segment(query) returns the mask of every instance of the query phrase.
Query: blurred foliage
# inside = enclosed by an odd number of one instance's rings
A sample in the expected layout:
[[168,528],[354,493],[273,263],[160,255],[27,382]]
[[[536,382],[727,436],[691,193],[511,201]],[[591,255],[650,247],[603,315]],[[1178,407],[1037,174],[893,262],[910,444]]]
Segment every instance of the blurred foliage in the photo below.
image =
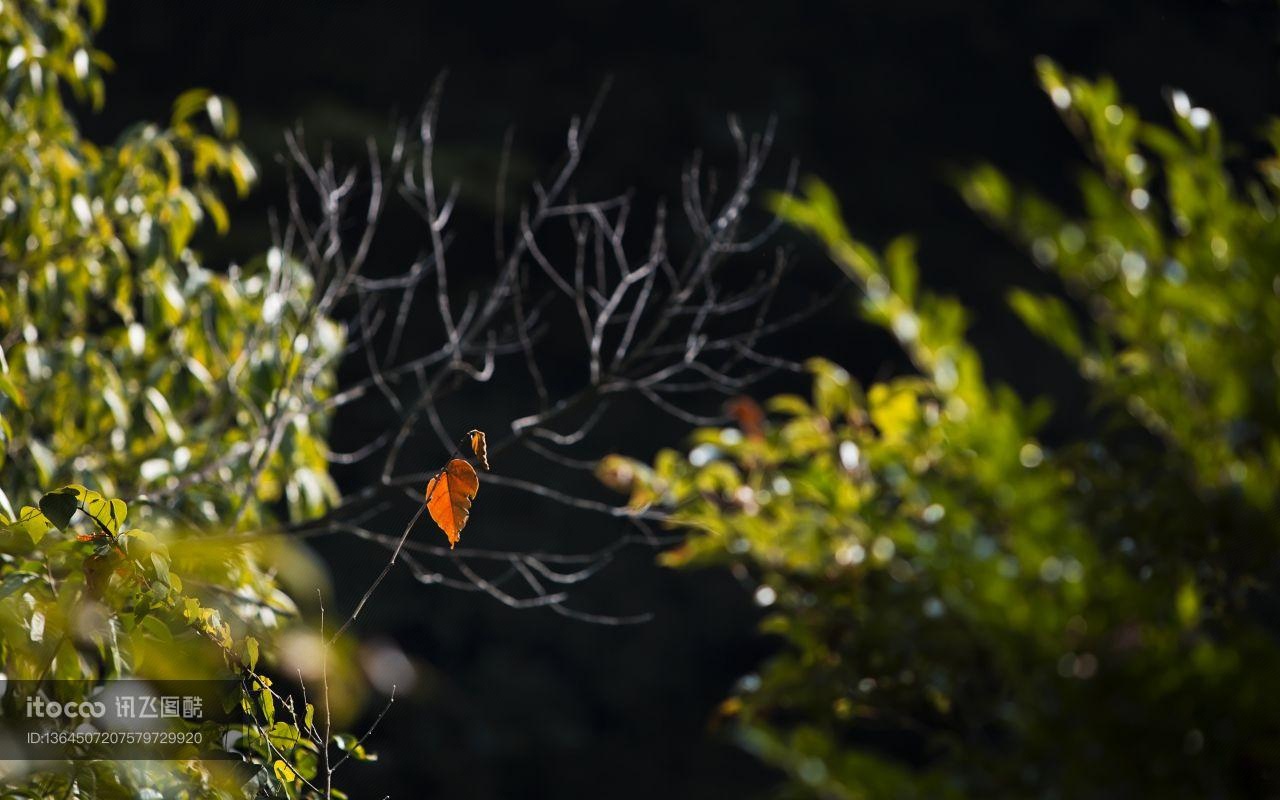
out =
[[287,494],[294,516],[317,515],[334,494],[321,441],[327,424],[323,415],[297,415],[260,474],[244,467],[270,417],[291,411],[278,403],[300,373],[309,375],[309,399],[323,399],[332,389],[331,363],[341,349],[341,331],[332,321],[311,319],[312,279],[305,269],[275,250],[224,276],[205,269],[189,246],[198,225],[207,220],[224,230],[228,224],[220,184],[244,194],[256,176],[251,160],[233,140],[239,124],[233,104],[199,89],[178,97],[168,126],[142,122],[124,131],[113,146],[100,146],[82,139],[63,99],[66,88],[101,102],[104,56],[91,48],[89,19],[101,22],[101,4],[69,2],[5,3],[0,20],[0,45],[7,55],[0,73],[0,275],[0,327],[4,361],[0,361],[0,431],[6,446],[0,464],[0,509],[12,516],[13,505],[34,500],[42,488],[76,481],[124,496],[163,495],[165,513],[173,519],[210,523],[236,516],[249,527],[272,518],[270,505]]
[[[0,659],[9,678],[73,680],[85,693],[104,678],[123,677],[242,677],[247,705],[268,734],[251,732],[236,746],[263,768],[250,782],[214,762],[76,762],[33,773],[9,763],[5,797],[135,797],[145,786],[171,796],[226,797],[299,794],[318,767],[316,728],[309,710],[287,718],[267,678],[256,673],[258,657],[276,667],[289,654],[275,643],[283,635],[312,655],[324,646],[301,626],[290,592],[313,591],[322,578],[308,553],[283,541],[251,535],[278,522],[317,517],[337,498],[326,464],[327,399],[344,341],[339,325],[315,313],[314,282],[304,266],[275,251],[220,274],[202,266],[190,243],[201,224],[227,230],[226,191],[244,194],[256,178],[254,164],[238,143],[235,105],[200,89],[179,96],[168,124],[138,123],[105,146],[82,139],[67,101],[103,104],[103,74],[112,64],[91,42],[106,13],[102,0],[23,0],[0,4],[0,467]],[[335,695],[350,684],[335,657]],[[307,674],[320,666],[302,658]]]
[[[831,798],[1271,796],[1280,790],[1280,662],[1274,615],[1279,526],[1273,511],[1280,460],[1280,223],[1275,219],[1280,163],[1273,155],[1251,169],[1232,158],[1210,113],[1173,92],[1174,128],[1142,122],[1109,82],[1070,78],[1046,61],[1039,65],[1043,87],[1097,161],[1081,179],[1082,213],[1066,211],[1013,186],[991,167],[974,170],[961,187],[970,203],[1029,245],[1036,260],[1063,280],[1064,297],[1013,292],[1013,309],[1080,368],[1096,399],[1090,434],[1051,446],[1037,437],[1052,409],[985,380],[979,353],[965,341],[966,309],[920,287],[912,243],[902,238],[878,253],[850,237],[832,193],[818,182],[776,204],[782,217],[818,238],[861,290],[864,318],[893,334],[917,372],[863,387],[835,364],[813,360],[813,396],[775,396],[764,414],[735,413],[739,426],[698,431],[689,452],[663,451],[651,467],[616,455],[601,463],[601,479],[630,493],[633,506],[665,506],[691,537],[664,559],[677,567],[724,563],[758,583],[754,600],[769,611],[763,625],[787,644],[759,673],[746,676],[723,709],[747,747],[791,773],[790,795]],[[1280,122],[1270,139],[1280,149]]]

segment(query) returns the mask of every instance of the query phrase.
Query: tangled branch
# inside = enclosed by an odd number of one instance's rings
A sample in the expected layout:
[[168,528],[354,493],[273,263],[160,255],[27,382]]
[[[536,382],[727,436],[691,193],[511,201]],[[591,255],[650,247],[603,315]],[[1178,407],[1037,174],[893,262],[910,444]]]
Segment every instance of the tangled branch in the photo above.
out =
[[[419,582],[486,593],[511,608],[545,607],[570,618],[615,625],[644,618],[589,613],[569,607],[569,588],[599,573],[625,546],[665,544],[652,528],[660,514],[561,490],[547,476],[592,471],[604,453],[592,449],[592,432],[634,398],[688,425],[721,423],[720,400],[709,412],[705,398],[735,396],[767,375],[799,366],[761,351],[761,340],[817,307],[775,320],[770,309],[791,263],[781,248],[759,259],[778,222],[770,217],[748,230],[751,202],[774,143],[774,124],[749,135],[732,118],[728,128],[737,149],[736,170],[727,184],[695,154],[684,171],[678,221],[661,201],[641,210],[630,191],[594,200],[582,198],[574,185],[605,94],[568,126],[562,163],[546,181],[531,184],[508,226],[505,209],[512,137],[508,133],[501,153],[494,234],[495,271],[481,292],[459,293],[449,259],[460,186],[438,187],[435,166],[442,87],[438,81],[414,127],[401,130],[388,153],[369,143],[364,168],[340,168],[328,150],[313,158],[300,131],[286,137],[290,181],[286,220],[276,235],[278,251],[305,263],[316,284],[308,324],[335,317],[346,323],[346,358],[360,360],[364,376],[317,400],[304,373],[283,384],[261,420],[260,444],[227,458],[250,458],[259,470],[273,458],[288,425],[304,410],[337,411],[359,401],[395,420],[388,429],[350,453],[329,453],[329,463],[374,465],[379,480],[347,496],[322,520],[293,526],[291,535],[351,534],[391,552],[383,577],[400,558]],[[461,416],[469,386],[492,385],[499,373],[530,391],[510,392],[512,414],[506,431],[491,434],[489,453],[500,469],[504,454],[525,451],[548,465],[534,475],[485,474],[484,484],[623,522],[627,530],[589,553],[542,553],[437,547],[401,536],[376,532],[369,521],[402,493],[417,502],[434,472],[406,467],[408,453],[451,451],[458,434],[445,420]],[[421,219],[422,250],[408,266],[393,274],[368,275],[380,221],[394,202],[404,203]],[[552,364],[548,341],[578,338],[581,362]],[[764,264],[753,280],[742,281],[749,260]],[[652,216],[642,230],[632,222],[643,212]],[[563,377],[576,373],[582,378],[565,390]],[[345,624],[352,622],[370,596],[366,594]]]

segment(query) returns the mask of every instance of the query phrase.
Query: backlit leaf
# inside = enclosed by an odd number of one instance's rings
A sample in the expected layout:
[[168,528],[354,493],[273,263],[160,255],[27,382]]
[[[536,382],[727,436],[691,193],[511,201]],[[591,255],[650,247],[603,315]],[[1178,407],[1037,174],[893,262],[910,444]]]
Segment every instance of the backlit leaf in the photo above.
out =
[[441,472],[428,483],[425,494],[427,511],[449,540],[451,549],[455,546],[469,518],[472,501],[477,493],[479,484],[478,475],[470,463],[462,459],[452,459]]
[[283,760],[277,759],[273,765],[273,770],[276,777],[282,782],[287,783],[291,783],[296,779],[296,775],[293,769]]

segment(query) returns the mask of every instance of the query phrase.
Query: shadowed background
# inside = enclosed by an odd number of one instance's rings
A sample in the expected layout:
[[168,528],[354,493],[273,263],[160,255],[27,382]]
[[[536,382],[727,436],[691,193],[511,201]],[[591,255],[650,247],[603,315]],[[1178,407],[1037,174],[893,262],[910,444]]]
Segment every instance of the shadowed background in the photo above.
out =
[[[238,208],[232,238],[205,237],[199,244],[214,266],[246,258],[268,242],[267,209],[284,197],[283,171],[273,160],[283,129],[300,121],[312,142],[330,138],[338,154],[357,159],[368,135],[387,141],[396,121],[413,115],[440,70],[449,69],[441,126],[440,172],[465,182],[453,265],[492,264],[489,236],[493,178],[504,132],[513,125],[515,177],[545,173],[561,150],[566,119],[586,108],[608,74],[615,80],[582,173],[587,186],[636,189],[640,206],[678,194],[681,167],[698,146],[722,159],[732,153],[724,118],[733,111],[748,129],[778,119],[777,186],[788,158],[833,184],[858,235],[877,244],[906,229],[919,235],[926,279],[975,309],[974,338],[988,355],[988,371],[1028,395],[1049,394],[1060,411],[1050,435],[1069,434],[1080,395],[1067,368],[1002,309],[1004,287],[1045,282],[1022,254],[985,229],[964,207],[946,182],[949,168],[991,159],[1016,178],[1064,199],[1082,156],[1035,84],[1030,60],[1042,52],[1083,74],[1110,73],[1144,115],[1163,115],[1162,88],[1177,85],[1217,114],[1234,138],[1248,138],[1277,106],[1277,15],[1273,2],[1086,0],[1068,3],[908,1],[888,3],[595,2],[501,3],[372,2],[176,3],[136,0],[114,6],[100,44],[118,63],[104,114],[84,116],[91,136],[111,139],[128,120],[166,117],[172,100],[183,88],[205,86],[240,103],[246,141],[259,160],[264,181]],[[656,568],[648,551],[633,551],[580,591],[576,604],[591,611],[655,614],[646,626],[594,627],[538,611],[511,611],[486,596],[418,585],[398,572],[376,595],[359,626],[364,636],[396,643],[419,667],[419,685],[391,709],[374,741],[383,760],[347,774],[356,796],[515,798],[762,796],[775,777],[708,724],[720,699],[772,646],[757,634],[749,593],[726,574],[675,573]],[[506,493],[501,503],[479,504],[467,540],[477,546],[585,546],[618,533],[601,521]],[[864,378],[898,362],[887,342],[855,324],[851,298],[772,343],[770,351],[791,357],[826,354]],[[687,431],[668,418],[638,409],[635,418],[599,432],[597,445],[646,458]],[[386,553],[353,541],[319,543],[335,575],[337,606],[349,610]],[[508,397],[476,395],[456,428],[498,426],[527,407]],[[354,449],[391,423],[346,407],[333,437],[336,450]],[[814,292],[843,286],[813,248],[798,242],[797,285]],[[410,256],[420,236],[416,219],[392,216],[384,233],[387,258]],[[413,509],[408,502],[378,524],[392,534]],[[346,490],[373,476],[353,467],[336,472]],[[528,473],[535,465],[523,462],[503,471]],[[581,357],[568,349],[547,360]]]

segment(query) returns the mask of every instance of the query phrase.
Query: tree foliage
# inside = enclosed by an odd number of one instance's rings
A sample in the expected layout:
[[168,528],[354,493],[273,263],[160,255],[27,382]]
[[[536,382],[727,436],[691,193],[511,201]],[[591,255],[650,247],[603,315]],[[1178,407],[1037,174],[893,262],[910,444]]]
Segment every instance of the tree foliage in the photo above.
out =
[[[23,796],[135,797],[144,788],[206,798],[298,793],[315,777],[328,743],[310,709],[287,709],[258,667],[260,648],[275,660],[279,650],[262,645],[300,621],[289,592],[315,588],[310,560],[281,540],[233,534],[320,515],[337,496],[327,470],[325,398],[331,394],[344,336],[335,323],[316,312],[311,274],[279,249],[223,272],[206,267],[190,245],[202,224],[227,229],[227,190],[244,195],[256,177],[253,162],[236,141],[238,122],[235,105],[202,89],[180,95],[167,124],[138,123],[105,146],[83,138],[68,104],[73,98],[101,106],[108,59],[91,41],[105,14],[101,0],[50,0],[0,4],[0,471],[0,657],[9,680],[59,681],[57,690],[82,699],[102,680],[127,676],[240,679],[254,724],[236,748],[265,769],[246,777],[217,762],[72,762],[33,772],[11,764],[4,785]],[[4,701],[10,714],[23,700],[9,695]]]
[[793,793],[833,798],[987,796],[1099,797],[1267,795],[1280,786],[1280,653],[1272,620],[1277,542],[1274,500],[1280,465],[1280,341],[1280,227],[1275,219],[1280,177],[1274,153],[1252,167],[1233,157],[1212,115],[1174,91],[1172,128],[1141,120],[1108,82],[1072,78],[1045,60],[1039,66],[1043,87],[1095,160],[1080,182],[1082,211],[1065,210],[1013,185],[990,166],[974,170],[961,185],[968,202],[1028,245],[1037,262],[1063,280],[1064,296],[1012,292],[1013,309],[1078,367],[1097,403],[1089,435],[1049,444],[1038,437],[1052,410],[984,377],[980,353],[965,340],[966,309],[920,286],[911,241],[902,238],[878,253],[850,236],[833,195],[819,182],[776,202],[780,215],[817,238],[861,291],[864,317],[894,335],[916,372],[863,386],[831,362],[813,360],[813,394],[774,396],[764,414],[737,412],[738,427],[700,429],[689,452],[663,451],[651,467],[615,456],[601,475],[630,494],[633,506],[663,506],[690,537],[664,558],[675,566],[731,563],[759,581],[754,599],[769,610],[763,628],[786,641],[782,652],[743,680],[725,707],[747,747],[791,772]]

